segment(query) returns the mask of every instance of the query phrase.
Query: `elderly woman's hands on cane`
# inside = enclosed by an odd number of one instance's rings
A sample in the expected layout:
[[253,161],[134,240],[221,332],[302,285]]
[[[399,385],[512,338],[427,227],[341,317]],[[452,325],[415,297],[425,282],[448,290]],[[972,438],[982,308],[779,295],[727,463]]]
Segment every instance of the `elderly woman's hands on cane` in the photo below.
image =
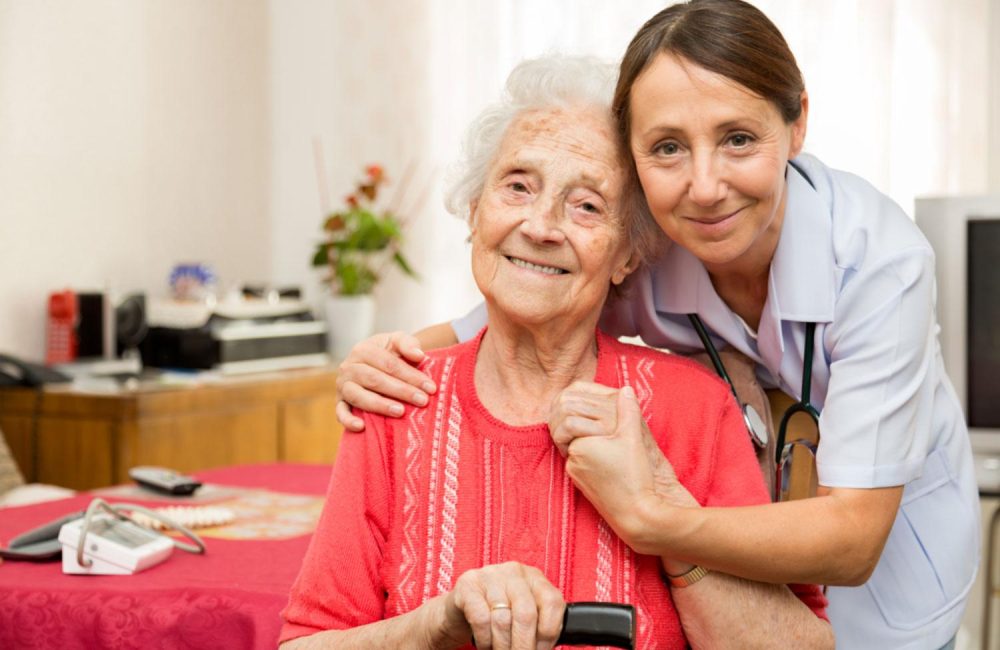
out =
[[442,598],[441,605],[444,611],[443,644],[461,645],[471,640],[479,648],[491,648],[495,650],[548,650],[554,646],[562,628],[566,604],[561,594],[537,568],[514,562],[508,562],[468,571],[462,574],[451,591]]

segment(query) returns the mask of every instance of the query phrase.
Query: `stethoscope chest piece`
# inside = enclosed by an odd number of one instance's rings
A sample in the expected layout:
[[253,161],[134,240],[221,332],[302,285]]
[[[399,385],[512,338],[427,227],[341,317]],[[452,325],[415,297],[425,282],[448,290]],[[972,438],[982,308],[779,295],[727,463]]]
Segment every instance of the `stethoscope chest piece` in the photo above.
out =
[[760,448],[766,448],[768,444],[769,433],[766,424],[754,407],[748,403],[742,403],[742,410],[743,418],[751,438],[756,445]]

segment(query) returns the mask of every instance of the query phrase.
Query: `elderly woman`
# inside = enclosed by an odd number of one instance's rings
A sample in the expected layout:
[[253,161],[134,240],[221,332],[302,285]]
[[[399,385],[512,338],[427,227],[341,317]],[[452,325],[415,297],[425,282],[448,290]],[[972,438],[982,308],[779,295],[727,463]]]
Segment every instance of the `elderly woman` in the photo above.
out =
[[565,439],[559,413],[572,413],[574,431],[609,428],[632,445],[654,440],[670,463],[650,463],[613,472],[610,481],[679,481],[702,506],[762,503],[768,498],[739,413],[723,384],[707,371],[687,360],[617,342],[596,329],[609,289],[622,283],[650,242],[626,202],[626,175],[609,110],[614,73],[588,60],[554,58],[523,63],[510,76],[506,101],[483,114],[470,133],[467,171],[451,195],[471,224],[473,274],[486,300],[489,324],[471,341],[431,353],[420,368],[439,385],[427,408],[413,408],[397,420],[363,413],[370,435],[345,437],[335,464],[327,504],[284,613],[283,647],[457,647],[473,641],[481,648],[551,648],[558,637],[566,600],[628,602],[637,607],[639,648],[832,646],[832,633],[823,616],[824,599],[816,588],[762,585],[636,552],[623,543],[574,484],[574,472],[585,471],[576,452],[605,441],[602,436]]

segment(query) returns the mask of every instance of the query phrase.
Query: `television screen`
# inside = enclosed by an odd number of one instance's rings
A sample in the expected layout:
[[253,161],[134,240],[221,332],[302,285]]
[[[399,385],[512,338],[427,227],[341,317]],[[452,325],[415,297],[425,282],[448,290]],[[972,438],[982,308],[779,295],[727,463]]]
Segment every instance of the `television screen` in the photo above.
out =
[[976,428],[1000,428],[1000,219],[972,219],[967,222],[968,263],[967,374],[968,414],[969,426]]

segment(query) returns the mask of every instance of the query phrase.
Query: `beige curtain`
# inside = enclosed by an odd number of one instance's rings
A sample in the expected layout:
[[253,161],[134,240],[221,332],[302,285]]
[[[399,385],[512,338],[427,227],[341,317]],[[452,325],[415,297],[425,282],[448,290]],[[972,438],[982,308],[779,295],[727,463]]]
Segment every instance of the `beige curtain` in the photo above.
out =
[[[397,175],[411,163],[420,166],[420,184],[429,184],[429,199],[410,215],[408,254],[424,278],[419,285],[394,275],[378,289],[378,328],[411,330],[458,315],[479,301],[470,275],[465,227],[441,208],[441,184],[447,164],[456,158],[463,128],[486,103],[496,97],[509,70],[518,60],[550,51],[591,54],[614,62],[619,59],[633,33],[666,2],[598,0],[375,0],[365,3],[272,0],[273,145],[275,150],[272,190],[275,249],[274,276],[297,281],[319,218],[310,142],[318,134],[324,143],[328,179],[335,201],[363,162],[380,161]],[[977,192],[1000,191],[1000,38],[1000,0],[755,0],[784,32],[803,70],[812,102],[806,148],[832,165],[866,177],[911,213],[914,196]]]

